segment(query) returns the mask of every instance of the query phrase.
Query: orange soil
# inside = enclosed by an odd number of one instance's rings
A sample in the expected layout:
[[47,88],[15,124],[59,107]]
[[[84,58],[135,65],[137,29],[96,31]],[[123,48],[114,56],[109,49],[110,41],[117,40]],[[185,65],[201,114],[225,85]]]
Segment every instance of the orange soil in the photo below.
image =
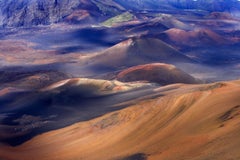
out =
[[231,82],[202,85],[184,85],[178,84],[156,89],[156,92],[161,92],[165,96],[141,101],[136,104],[125,109],[110,113],[98,118],[89,121],[77,123],[71,126],[43,134],[36,137],[17,147],[0,146],[0,159],[13,160],[97,160],[112,160],[121,159],[139,153],[144,153],[149,160],[204,160],[208,159],[215,160],[236,160],[240,159],[240,141],[239,137],[240,129],[240,80]]

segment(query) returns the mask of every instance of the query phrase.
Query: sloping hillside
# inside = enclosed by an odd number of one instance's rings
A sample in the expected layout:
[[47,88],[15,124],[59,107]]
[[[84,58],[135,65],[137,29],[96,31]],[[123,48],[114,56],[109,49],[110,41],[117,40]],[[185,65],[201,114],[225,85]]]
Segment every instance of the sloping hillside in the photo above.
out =
[[61,129],[42,134],[27,142],[17,147],[0,146],[0,158],[11,160],[26,160],[30,159],[53,160],[71,160],[75,159],[92,160],[124,160],[128,159],[151,160],[167,159],[172,160],[184,160],[188,159],[195,160],[204,160],[208,159],[215,160],[222,160],[231,159],[236,160],[240,158],[240,144],[239,135],[240,129],[239,125],[240,121],[240,102],[239,98],[240,88],[240,81],[228,82],[203,85],[182,85],[178,84],[162,87],[155,90],[156,92],[160,92],[163,96],[141,101],[122,110],[113,112],[92,120],[75,124],[71,126]]
[[157,84],[164,85],[178,83],[187,83],[191,84],[198,83],[200,82],[190,75],[172,65],[161,63],[152,63],[154,64],[149,64],[136,66],[128,68],[120,72],[116,77],[119,80],[124,82],[141,81],[145,81],[155,83],[159,83]]
[[108,68],[113,69],[130,66],[155,62],[170,63],[170,64],[181,63],[194,63],[194,61],[189,58],[169,45],[158,39],[150,38],[133,38],[122,42],[106,50],[99,54],[92,56],[88,61],[88,65],[93,66],[100,68]]

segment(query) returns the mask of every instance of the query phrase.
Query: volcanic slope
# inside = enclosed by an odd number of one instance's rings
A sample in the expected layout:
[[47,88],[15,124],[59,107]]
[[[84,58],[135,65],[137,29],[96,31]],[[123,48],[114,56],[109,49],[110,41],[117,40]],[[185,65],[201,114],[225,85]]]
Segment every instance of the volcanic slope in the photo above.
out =
[[[123,83],[115,80],[111,81],[97,79],[77,78],[72,78],[59,81],[49,86],[40,89],[36,87],[31,90],[23,88],[20,86],[6,87],[0,89],[0,102],[1,106],[0,111],[1,111],[0,118],[0,143],[3,142],[13,146],[18,145],[26,141],[39,134],[46,132],[50,130],[62,128],[73,124],[77,122],[89,120],[103,115],[110,112],[124,108],[132,104],[135,99],[143,98],[145,96],[153,92],[154,86],[144,83]],[[33,80],[33,84],[37,84],[38,87],[45,83],[50,82],[46,79],[42,79],[43,81],[39,85],[38,81]]]
[[222,160],[231,159],[236,160],[240,158],[240,141],[239,137],[240,127],[240,102],[239,98],[240,88],[240,81],[234,81],[230,82],[221,82],[212,84],[198,85],[189,85],[175,84],[155,89],[155,92],[162,93],[164,96],[141,101],[127,108],[107,114],[101,117],[72,125],[68,127],[42,134],[27,142],[17,147],[11,147],[2,145],[0,148],[0,158],[11,160],[28,160],[32,159],[51,160],[71,160],[75,159],[92,160],[124,160],[128,159],[153,160],[165,159],[172,160],[184,160],[188,159],[195,160],[204,160],[208,159],[215,160]]
[[163,63],[154,63],[152,64],[140,65],[132,67],[129,68],[122,71],[116,76],[117,80],[125,82],[138,81],[146,81],[161,84],[159,85],[164,85],[178,83],[187,83],[191,84],[198,83],[200,82],[190,75],[177,68],[173,65],[171,65]]
[[87,62],[89,66],[97,68],[114,69],[118,69],[123,67],[127,67],[137,65],[150,63],[155,62],[160,62],[173,64],[180,63],[194,63],[194,61],[189,58],[169,45],[158,39],[150,38],[131,38],[116,45],[106,50],[99,54],[95,55],[90,58],[89,58]]
[[191,31],[187,31],[175,28],[172,28],[168,30],[164,32],[163,32],[161,36],[162,36],[164,40],[171,44],[179,46],[190,47],[197,47],[205,45],[221,45],[229,43],[226,38],[210,30],[206,29],[200,29]]

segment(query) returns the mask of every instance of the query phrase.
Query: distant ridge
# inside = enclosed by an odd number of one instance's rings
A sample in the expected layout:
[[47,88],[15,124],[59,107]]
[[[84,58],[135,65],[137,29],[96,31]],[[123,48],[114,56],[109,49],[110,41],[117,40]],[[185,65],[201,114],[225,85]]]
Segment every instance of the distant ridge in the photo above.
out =
[[[203,10],[211,12],[219,11],[223,11],[230,12],[235,9],[240,9],[240,3],[236,0],[211,0],[207,1],[179,0],[180,1],[172,0],[167,1],[163,0],[98,0],[2,0],[0,3],[0,26],[9,27],[27,27],[39,25],[48,25],[53,23],[57,23],[65,21],[73,23],[85,22],[92,21],[90,22],[98,21],[99,19],[103,20],[120,14],[128,10],[134,10],[138,11],[143,10],[160,10],[183,9],[196,9]],[[85,17],[87,14],[88,18]]]
[[229,43],[224,37],[208,29],[198,29],[190,31],[186,31],[181,29],[173,28],[163,32],[160,36],[164,36],[163,39],[171,44],[174,44],[187,47],[192,46],[209,45],[218,45],[225,44]]

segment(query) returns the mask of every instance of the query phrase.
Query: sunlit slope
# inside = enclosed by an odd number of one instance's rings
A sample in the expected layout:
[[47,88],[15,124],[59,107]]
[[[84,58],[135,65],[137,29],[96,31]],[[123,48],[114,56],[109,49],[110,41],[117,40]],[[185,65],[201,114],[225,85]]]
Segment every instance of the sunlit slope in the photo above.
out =
[[158,160],[162,159],[167,160],[184,160],[188,159],[195,160],[204,160],[208,159],[215,160],[221,160],[232,159],[236,160],[240,158],[240,141],[239,137],[240,127],[240,101],[239,97],[240,89],[240,81],[202,85],[183,85],[179,84],[167,86],[156,89],[156,92],[161,92],[164,96],[143,101],[122,110],[110,113],[101,117],[88,121],[74,124],[74,125],[61,129],[42,134],[27,142],[15,148],[11,147],[2,146],[0,150],[0,155],[1,159],[17,160],[39,159],[44,160],[71,160],[75,159],[92,160],[113,160],[140,159]]
[[97,79],[77,78],[73,78],[71,79],[63,80],[53,84],[47,87],[42,89],[41,91],[45,92],[56,93],[66,92],[80,96],[81,95],[84,97],[98,96],[103,95],[108,95],[116,93],[121,92],[127,91],[132,89],[144,86],[146,84],[141,83],[131,84],[122,83],[118,81],[110,81]]

